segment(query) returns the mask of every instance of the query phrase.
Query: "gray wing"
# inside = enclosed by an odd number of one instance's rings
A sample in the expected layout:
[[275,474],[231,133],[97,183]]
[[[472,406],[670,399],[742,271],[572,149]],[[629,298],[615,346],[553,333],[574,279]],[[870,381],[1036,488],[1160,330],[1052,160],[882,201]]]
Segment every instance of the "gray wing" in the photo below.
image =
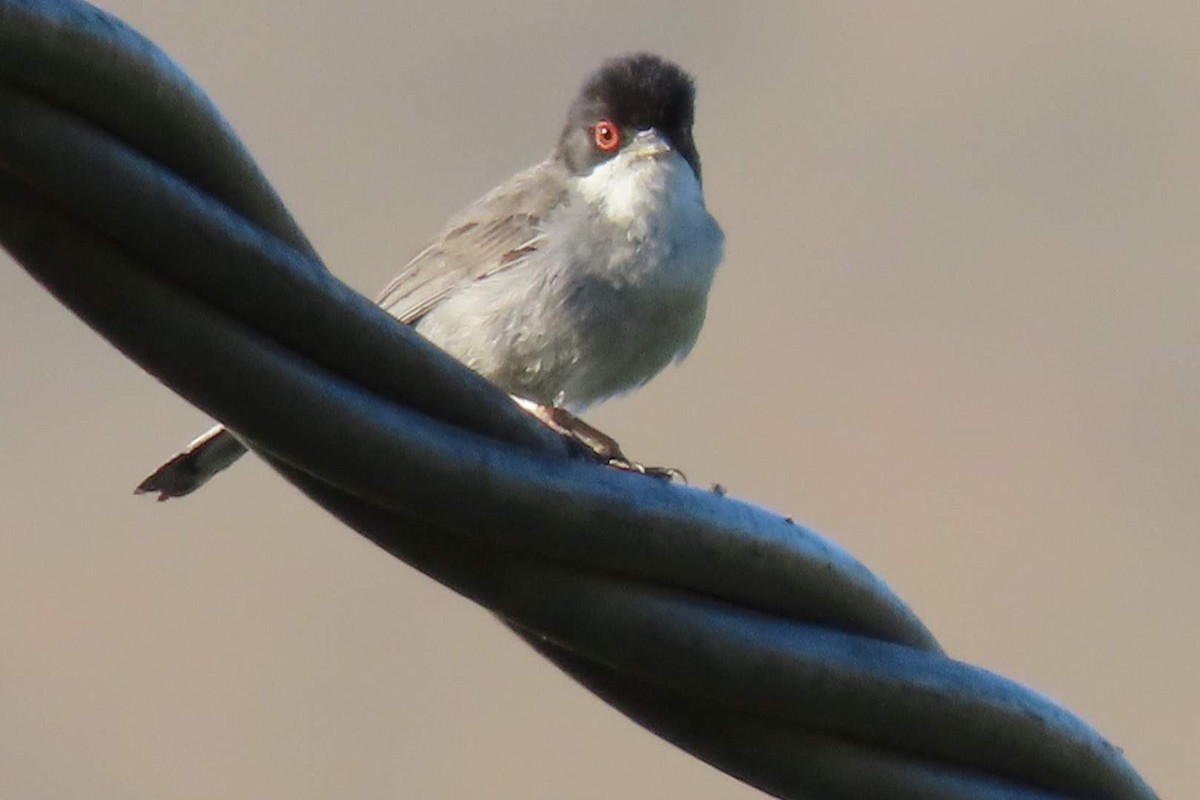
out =
[[[449,294],[470,283],[518,264],[541,243],[541,225],[548,211],[560,203],[566,191],[563,170],[548,161],[516,175],[452,219],[446,229],[399,273],[378,298],[379,305],[403,322],[412,324]],[[158,492],[160,500],[187,495],[246,452],[244,446],[221,425],[200,437],[141,483],[135,492]]]
[[412,325],[444,298],[466,285],[518,264],[539,246],[542,237],[541,228],[545,215],[561,201],[566,191],[562,168],[549,160],[517,174],[453,218],[443,232],[409,262],[379,295],[378,304],[402,322]]

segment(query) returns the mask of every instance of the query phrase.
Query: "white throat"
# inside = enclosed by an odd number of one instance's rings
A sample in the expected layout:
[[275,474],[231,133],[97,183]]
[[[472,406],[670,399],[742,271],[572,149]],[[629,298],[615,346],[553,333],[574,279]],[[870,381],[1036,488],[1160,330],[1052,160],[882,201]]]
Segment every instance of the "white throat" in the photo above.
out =
[[675,216],[707,215],[700,184],[690,166],[679,154],[673,151],[650,157],[626,151],[594,168],[591,173],[578,179],[577,186],[584,199],[610,222],[625,226],[666,213]]

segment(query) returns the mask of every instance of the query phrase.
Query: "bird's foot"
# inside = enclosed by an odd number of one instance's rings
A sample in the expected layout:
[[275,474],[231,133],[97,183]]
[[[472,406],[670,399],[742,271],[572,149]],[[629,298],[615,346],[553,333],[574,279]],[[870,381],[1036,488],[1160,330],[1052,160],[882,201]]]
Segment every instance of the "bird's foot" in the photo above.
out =
[[668,467],[649,466],[623,458],[609,458],[606,462],[608,466],[621,470],[633,472],[668,481],[676,481],[685,485],[688,481],[684,472],[678,468]]
[[682,471],[676,468],[647,466],[626,457],[616,440],[562,408],[555,406],[547,406],[516,396],[512,397],[519,406],[556,432],[579,445],[584,454],[594,458],[614,468],[646,475],[665,480],[678,480],[686,484],[686,477]]

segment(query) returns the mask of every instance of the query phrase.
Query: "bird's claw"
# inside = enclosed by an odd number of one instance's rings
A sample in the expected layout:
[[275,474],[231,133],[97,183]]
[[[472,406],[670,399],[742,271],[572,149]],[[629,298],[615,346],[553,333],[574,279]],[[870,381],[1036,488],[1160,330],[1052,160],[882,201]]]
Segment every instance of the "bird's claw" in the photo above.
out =
[[566,438],[581,455],[597,460],[614,468],[666,480],[687,483],[686,475],[678,468],[647,466],[634,461],[625,456],[617,442],[611,437],[563,409],[555,406],[545,406],[518,396],[512,398],[524,409],[540,421]]
[[647,466],[630,460],[623,456],[608,458],[605,463],[612,468],[636,473],[671,482],[678,482],[686,485],[688,481],[684,472],[678,468],[670,467]]

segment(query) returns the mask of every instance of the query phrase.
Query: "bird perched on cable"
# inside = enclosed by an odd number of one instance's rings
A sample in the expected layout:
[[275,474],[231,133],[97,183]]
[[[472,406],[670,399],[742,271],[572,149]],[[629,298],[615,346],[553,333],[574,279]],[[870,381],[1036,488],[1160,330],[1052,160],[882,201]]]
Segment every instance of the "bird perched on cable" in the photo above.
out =
[[[494,383],[545,423],[585,444],[615,466],[631,467],[615,442],[573,415],[586,407],[639,386],[692,349],[705,317],[708,292],[722,255],[723,233],[704,205],[700,162],[693,136],[694,90],[692,78],[675,64],[644,52],[610,59],[586,80],[571,106],[554,150],[546,160],[509,178],[449,221],[445,229],[408,263],[380,295],[379,306]],[[220,425],[201,436],[139,485],[136,492],[159,492],[159,500],[189,494],[243,454],[246,447]]]

